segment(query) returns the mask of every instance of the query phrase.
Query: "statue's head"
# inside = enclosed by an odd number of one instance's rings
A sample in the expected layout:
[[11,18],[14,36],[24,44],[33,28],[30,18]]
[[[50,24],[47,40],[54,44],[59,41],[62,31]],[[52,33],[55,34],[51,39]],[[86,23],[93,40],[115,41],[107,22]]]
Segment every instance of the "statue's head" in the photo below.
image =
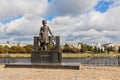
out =
[[42,23],[45,27],[47,23],[46,20],[42,20]]

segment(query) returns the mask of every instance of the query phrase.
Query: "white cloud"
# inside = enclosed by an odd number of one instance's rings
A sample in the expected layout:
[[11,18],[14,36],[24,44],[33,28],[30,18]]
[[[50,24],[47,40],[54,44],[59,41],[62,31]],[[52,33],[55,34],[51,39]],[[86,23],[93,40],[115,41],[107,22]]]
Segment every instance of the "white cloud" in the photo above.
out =
[[4,25],[0,23],[0,33],[3,33],[4,31],[4,26],[3,28]]
[[75,32],[71,35],[74,36],[83,36],[88,37],[95,36],[99,36],[100,34],[100,32],[99,32],[94,29],[91,29],[87,31],[83,31]]
[[0,23],[0,36],[1,34],[0,39],[5,38],[7,37],[4,31],[5,27],[6,26]]
[[50,14],[57,15],[61,15],[59,16],[64,15],[77,15],[81,13],[86,12],[94,8],[94,7],[97,3],[99,0],[51,0],[53,1],[49,4],[47,13]]
[[[38,36],[39,34],[40,27],[42,26],[41,22],[42,20],[43,19],[37,16],[31,16],[27,15],[29,16],[25,16],[16,20],[12,21],[9,23],[5,24],[0,27],[0,31],[2,28],[2,30],[4,34],[1,34],[2,37],[1,40],[5,34],[6,35],[7,40],[12,41],[20,41],[24,42],[27,41],[28,42],[33,40],[33,36]],[[5,42],[6,40],[6,39],[4,40]],[[3,42],[2,40],[1,42]]]
[[[10,16],[21,15],[22,13],[23,17],[6,24],[0,24],[0,30],[4,36],[5,35],[10,36],[11,39],[20,41],[25,40],[32,40],[32,39],[34,35],[38,35],[40,27],[42,26],[41,24],[42,16],[45,12],[47,6],[47,10],[51,11],[47,14],[49,14],[57,12],[59,16],[56,16],[58,17],[52,19],[52,21],[48,21],[48,24],[53,32],[54,35],[58,35],[61,36],[62,42],[69,41],[84,41],[88,42],[92,40],[100,40],[103,42],[107,42],[114,41],[119,42],[120,38],[119,31],[120,33],[120,5],[114,6],[115,7],[111,7],[104,13],[97,12],[94,10],[90,10],[96,5],[98,0],[87,0],[89,1],[79,0],[74,1],[72,0],[54,0],[49,4],[48,8],[47,5],[48,5],[48,4],[47,0],[33,0],[35,1],[29,0],[15,0],[11,1],[5,0],[1,0],[0,5],[1,18]],[[90,11],[86,13],[83,13],[87,11]],[[10,6],[7,5],[9,4]],[[22,4],[23,6],[20,5]]]
[[48,4],[48,1],[46,0],[0,0],[0,19],[2,19],[13,16],[22,15],[39,15],[40,16],[44,14],[44,10],[45,11]]
[[[0,27],[0,32],[1,36],[0,39],[7,38],[7,40],[20,40],[25,39],[25,40],[29,39],[32,40],[32,38],[27,37],[31,35],[33,38],[33,35],[35,35],[39,33],[40,24],[41,22],[40,23],[41,18],[44,14],[48,4],[48,1],[46,0],[0,0],[0,20],[10,17],[19,16],[17,15],[22,15],[23,17],[10,22],[11,23],[3,24],[1,22]],[[26,37],[23,37],[24,36]],[[6,42],[6,39],[5,40]]]
[[7,34],[12,35],[37,35],[39,32],[40,27],[42,26],[41,23],[42,18],[40,18],[37,16],[25,16],[23,17],[18,19],[7,24],[6,26],[6,30],[5,30]]
[[119,22],[120,18],[120,14],[119,16],[120,12],[120,6],[114,8],[110,8],[107,12],[103,13],[98,12],[94,11],[90,12],[89,16],[90,14],[90,19],[89,26],[95,28],[95,29],[104,30],[120,30],[120,26],[119,28],[120,24]]
[[120,31],[102,31],[103,34],[107,36],[108,36],[112,37],[110,36],[116,37],[120,37],[120,33],[119,35]]
[[110,6],[111,7],[115,7],[120,5],[120,0],[110,0],[114,2],[115,3]]
[[97,12],[94,10],[93,10],[88,13],[81,14],[75,17],[73,16],[67,16],[57,17],[53,19],[50,23],[50,24],[54,29],[54,31],[58,34],[56,35],[67,36],[63,38],[66,38],[68,40],[76,40],[74,41],[79,40],[85,40],[83,39],[87,40],[88,38],[88,41],[92,39],[100,39],[102,41],[109,42],[107,41],[119,42],[120,38],[120,34],[119,36],[120,30],[120,4],[119,6],[113,7],[112,7],[109,9],[104,13]]

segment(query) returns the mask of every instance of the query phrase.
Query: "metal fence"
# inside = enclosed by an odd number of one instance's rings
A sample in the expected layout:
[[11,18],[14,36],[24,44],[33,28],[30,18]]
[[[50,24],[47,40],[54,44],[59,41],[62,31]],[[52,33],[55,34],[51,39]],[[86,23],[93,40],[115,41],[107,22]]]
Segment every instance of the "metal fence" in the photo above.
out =
[[120,56],[116,56],[112,57],[90,57],[82,58],[78,58],[68,59],[70,58],[66,59],[63,59],[63,62],[68,63],[72,62],[73,63],[79,63],[83,65],[93,65],[106,66],[120,66]]
[[114,57],[109,57],[95,58],[96,57],[91,58],[87,61],[86,61],[82,64],[89,65],[93,65],[106,66],[120,66],[120,56],[116,56]]

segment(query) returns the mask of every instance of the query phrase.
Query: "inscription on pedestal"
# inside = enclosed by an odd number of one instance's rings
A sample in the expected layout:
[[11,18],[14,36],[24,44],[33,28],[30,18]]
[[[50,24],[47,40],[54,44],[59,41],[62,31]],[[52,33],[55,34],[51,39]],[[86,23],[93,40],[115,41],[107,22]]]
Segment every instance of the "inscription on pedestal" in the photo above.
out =
[[38,52],[32,52],[31,57],[31,62],[34,63],[60,63],[61,61],[59,58],[59,54],[61,53],[54,51],[40,51]]

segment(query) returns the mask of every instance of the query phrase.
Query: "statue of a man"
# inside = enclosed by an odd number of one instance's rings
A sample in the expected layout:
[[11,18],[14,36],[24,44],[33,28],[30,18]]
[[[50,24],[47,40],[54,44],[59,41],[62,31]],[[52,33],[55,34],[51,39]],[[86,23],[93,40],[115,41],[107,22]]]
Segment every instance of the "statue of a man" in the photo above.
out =
[[48,35],[48,31],[53,38],[53,35],[49,27],[50,26],[46,26],[47,24],[48,23],[44,20],[42,20],[42,25],[43,25],[40,30],[39,36],[40,40],[40,45],[42,50],[47,50],[47,46],[49,42]]

